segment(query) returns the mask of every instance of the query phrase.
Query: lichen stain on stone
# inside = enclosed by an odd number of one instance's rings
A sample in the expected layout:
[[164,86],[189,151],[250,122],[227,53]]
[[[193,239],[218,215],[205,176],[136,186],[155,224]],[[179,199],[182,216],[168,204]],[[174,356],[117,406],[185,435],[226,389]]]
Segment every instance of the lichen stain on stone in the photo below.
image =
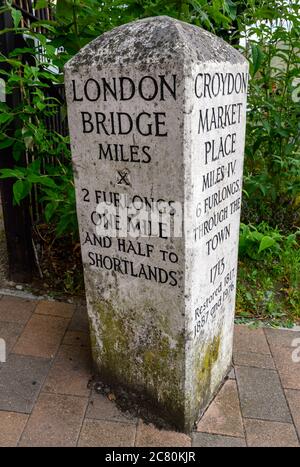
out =
[[99,318],[99,327],[97,331],[97,336],[91,335],[94,357],[101,373],[111,375],[116,381],[136,390],[146,391],[152,397],[165,406],[170,412],[177,413],[182,417],[184,404],[183,374],[184,354],[184,335],[180,334],[173,340],[165,332],[168,323],[160,323],[160,328],[155,321],[143,323],[145,329],[137,331],[136,317],[129,313],[122,317],[108,301],[99,301],[93,306]]
[[195,393],[196,395],[195,406],[198,411],[205,407],[208,403],[213,394],[212,395],[213,390],[211,387],[211,376],[214,364],[216,363],[219,357],[220,347],[221,340],[220,335],[214,337],[213,341],[207,344],[201,349],[200,356],[196,361],[195,370]]
[[111,64],[117,64],[121,66],[132,64],[147,67],[149,65],[149,61],[159,63],[163,60],[177,61],[179,57],[195,61],[205,62],[209,61],[220,62],[243,63],[245,60],[240,53],[220,38],[196,26],[165,16],[148,18],[125,24],[103,34],[86,46],[66,64],[65,69],[70,69],[72,73],[78,72],[81,67],[96,65],[101,68]]

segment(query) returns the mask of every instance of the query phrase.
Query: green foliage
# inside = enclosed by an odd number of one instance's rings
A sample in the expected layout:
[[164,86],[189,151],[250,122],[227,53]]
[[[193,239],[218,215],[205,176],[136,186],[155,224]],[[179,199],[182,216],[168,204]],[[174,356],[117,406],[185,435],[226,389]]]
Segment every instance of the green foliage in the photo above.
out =
[[300,250],[298,242],[300,235],[300,230],[286,236],[276,228],[274,229],[264,222],[257,226],[241,224],[239,252],[239,267],[237,289],[237,317],[246,320],[258,319],[272,324],[290,326],[292,322],[300,318]]
[[[43,20],[33,23],[27,28],[20,28],[21,12],[13,7],[10,0],[0,12],[10,11],[16,33],[26,34],[26,46],[15,50],[7,57],[0,53],[0,62],[10,66],[9,71],[1,69],[0,74],[6,81],[6,91],[9,95],[17,89],[20,94],[20,104],[12,109],[4,103],[0,103],[0,149],[11,147],[16,165],[15,169],[3,169],[0,173],[1,178],[14,178],[13,192],[15,203],[19,203],[32,192],[33,187],[37,187],[40,201],[44,203],[45,222],[55,224],[57,236],[70,234],[76,237],[77,229],[74,187],[68,138],[63,137],[47,127],[46,120],[58,114],[66,117],[66,109],[57,98],[47,96],[51,86],[63,83],[63,65],[84,45],[104,32],[123,23],[148,16],[164,14],[180,18],[211,29],[219,28],[221,30],[228,28],[235,13],[233,2],[229,0],[214,0],[210,1],[196,0],[181,1],[175,0],[130,0],[126,1],[114,0],[102,2],[98,0],[59,0],[55,1],[37,0],[36,9],[43,8],[50,5],[55,13],[55,20]],[[34,161],[26,169],[17,164],[25,156]],[[34,64],[28,64],[28,55],[32,58]],[[15,130],[10,132],[13,121]]]
[[[240,256],[237,286],[237,303],[236,308],[238,320],[242,319],[243,322],[251,322],[255,319],[276,326],[284,326],[291,327],[294,322],[300,319],[300,249],[296,240],[297,234],[285,236],[265,225],[259,226],[262,230],[251,228],[247,235],[243,227],[244,235],[248,240],[248,247]],[[274,241],[271,246],[258,253],[261,242],[266,236]]]
[[250,224],[248,225],[241,223],[239,247],[239,255],[241,259],[248,257],[255,260],[260,260],[264,259],[266,253],[270,253],[274,256],[279,256],[283,250],[283,244],[284,248],[297,247],[297,237],[300,233],[300,229],[296,232],[286,236],[281,233],[278,229],[274,229],[264,222],[256,227]]
[[300,27],[299,4],[274,0],[270,2],[260,0],[248,2],[248,6],[238,20],[240,34],[247,42],[244,52],[249,59],[251,76],[248,103],[248,112],[244,188],[247,194],[244,199],[243,219],[245,223],[257,224],[265,220],[273,227],[278,226],[286,232],[299,223],[300,189],[300,99],[296,89],[300,84]]
[[237,301],[238,316],[243,319],[258,319],[288,326],[295,320],[300,319],[300,284],[299,280],[300,262],[299,236],[300,178],[300,102],[297,81],[300,77],[300,35],[299,4],[277,0],[270,2],[262,0],[245,1],[246,7],[238,16],[238,32],[246,43],[243,51],[249,60],[251,77],[249,90],[244,177],[244,187],[245,193],[243,201],[239,252],[241,261],[239,271]]

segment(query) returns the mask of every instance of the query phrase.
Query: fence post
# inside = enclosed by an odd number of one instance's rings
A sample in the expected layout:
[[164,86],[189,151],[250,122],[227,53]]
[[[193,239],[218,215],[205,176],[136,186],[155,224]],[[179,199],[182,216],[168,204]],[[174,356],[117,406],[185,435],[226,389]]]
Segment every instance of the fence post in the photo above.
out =
[[[19,206],[13,205],[13,193],[12,188],[14,181],[11,179],[1,180],[1,192],[4,222],[7,244],[9,267],[9,279],[18,282],[29,282],[32,278],[33,272],[35,268],[34,254],[32,242],[32,221],[30,213],[30,208],[29,197],[22,201]],[[16,47],[25,46],[21,43],[23,39],[12,32],[9,32],[4,34],[0,35],[0,50],[6,55]],[[10,147],[1,150],[0,163],[0,168],[12,168],[15,164],[12,154],[12,149]],[[9,12],[0,15],[0,30],[13,27],[12,19]],[[20,97],[18,89],[11,94],[6,96],[6,103],[13,108],[20,102]],[[25,154],[17,164],[26,166],[26,156]],[[2,68],[7,68],[6,64],[0,64]],[[13,125],[10,130],[13,132],[15,128]],[[0,0],[0,4],[3,5],[2,0]]]

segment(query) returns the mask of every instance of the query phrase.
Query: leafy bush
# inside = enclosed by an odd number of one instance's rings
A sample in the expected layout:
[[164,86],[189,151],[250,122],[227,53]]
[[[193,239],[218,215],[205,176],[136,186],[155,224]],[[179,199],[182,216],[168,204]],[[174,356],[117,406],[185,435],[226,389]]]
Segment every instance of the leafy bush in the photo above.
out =
[[[38,0],[36,8],[41,8],[51,4],[55,14],[55,20],[32,23],[29,28],[20,28],[21,12],[12,7],[10,0],[0,12],[11,11],[15,31],[26,36],[26,48],[14,50],[9,57],[0,56],[0,61],[10,66],[10,71],[0,70],[7,83],[8,94],[18,87],[23,101],[17,108],[9,109],[3,102],[0,107],[0,149],[12,145],[17,168],[20,155],[28,152],[34,160],[40,159],[44,178],[27,178],[30,172],[23,172],[22,177],[16,172],[15,201],[19,202],[30,190],[35,183],[42,187],[41,194],[46,204],[47,220],[59,224],[58,233],[73,232],[75,207],[69,208],[74,196],[66,203],[73,185],[71,172],[68,168],[70,164],[68,141],[46,127],[45,118],[60,112],[66,116],[66,108],[60,109],[61,101],[47,96],[50,86],[63,83],[63,64],[88,42],[105,31],[125,22],[150,15],[167,14],[200,25],[213,31],[236,44],[242,39],[247,41],[244,52],[250,61],[252,79],[250,83],[244,186],[243,219],[245,224],[258,224],[264,220],[274,227],[278,226],[286,232],[298,225],[300,201],[299,191],[300,181],[300,160],[299,156],[300,128],[300,104],[295,91],[295,78],[300,77],[299,62],[300,51],[298,6],[281,0],[274,0],[270,3],[263,0],[252,0],[236,2],[229,0],[185,0],[129,0],[125,2],[114,0],[103,2],[96,0],[58,0],[57,4],[43,0]],[[60,168],[53,172],[46,162],[50,158],[59,163]],[[52,178],[60,194],[56,197],[54,183],[45,196],[44,188]],[[9,129],[12,122],[19,122],[17,130],[11,135]],[[33,57],[34,65],[28,65],[28,56]],[[66,174],[70,174],[70,182],[66,183]],[[63,228],[59,216],[65,219]],[[8,172],[2,172],[2,176],[7,176]]]
[[243,219],[245,223],[258,224],[264,220],[274,227],[278,226],[286,232],[294,229],[299,222],[300,192],[300,62],[300,27],[299,4],[275,0],[268,2],[263,0],[250,2],[239,19],[239,32],[246,42],[245,54],[250,58],[251,77],[248,104],[247,137],[246,141],[244,186],[246,193],[243,204]]
[[[13,189],[15,203],[19,203],[35,189],[40,202],[44,203],[44,221],[55,224],[57,236],[68,234],[76,238],[78,234],[76,216],[74,186],[68,137],[64,137],[49,128],[46,120],[59,114],[62,118],[66,116],[66,107],[59,99],[48,95],[53,86],[63,84],[63,65],[84,45],[107,30],[129,21],[151,15],[166,14],[187,20],[211,29],[218,27],[221,31],[227,29],[235,15],[235,8],[232,0],[214,0],[210,1],[194,0],[183,1],[173,0],[129,0],[125,2],[114,0],[103,2],[96,0],[59,0],[53,2],[46,0],[38,0],[35,9],[51,6],[55,15],[55,20],[43,20],[33,23],[28,27],[21,27],[22,13],[13,7],[11,1],[6,1],[6,6],[0,9],[0,14],[10,11],[13,22],[13,31],[26,39],[24,47],[13,50],[8,58],[0,53],[0,64],[9,65],[9,70],[0,69],[0,73],[6,82],[6,94],[11,94],[17,89],[21,95],[20,103],[12,109],[4,103],[0,103],[0,149],[11,147],[16,165],[14,169],[0,169],[0,178],[12,178],[16,179]],[[26,169],[20,165],[20,157],[25,154],[32,162]],[[13,134],[11,130],[12,122],[14,126]],[[9,31],[0,31],[3,34]]]
[[300,231],[286,236],[276,229],[274,230],[265,223],[256,227],[242,224],[241,229],[240,254],[237,291],[237,304],[236,308],[238,320],[249,321],[256,319],[275,325],[291,326],[296,321],[300,319],[300,280],[300,249],[297,241]]
[[286,236],[281,233],[278,229],[271,228],[267,223],[263,222],[256,227],[248,223],[248,225],[241,223],[239,246],[239,255],[241,259],[248,257],[255,260],[259,260],[264,258],[266,253],[270,253],[275,256],[279,257],[284,249],[297,248],[297,236],[300,235],[300,230],[296,231],[296,232]]

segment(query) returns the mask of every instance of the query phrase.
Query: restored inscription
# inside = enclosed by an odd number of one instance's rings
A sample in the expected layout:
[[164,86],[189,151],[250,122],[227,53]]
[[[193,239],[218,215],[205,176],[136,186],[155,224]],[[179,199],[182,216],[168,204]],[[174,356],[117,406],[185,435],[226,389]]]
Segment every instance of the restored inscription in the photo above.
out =
[[[195,192],[196,204],[193,237],[202,258],[207,266],[207,271],[202,280],[207,282],[209,291],[207,297],[201,292],[194,314],[194,338],[198,337],[211,320],[222,319],[226,311],[227,302],[234,303],[236,272],[237,229],[241,205],[242,165],[244,145],[244,134],[241,130],[241,123],[245,117],[248,76],[247,72],[233,72],[222,73],[213,71],[209,72],[196,74],[194,81],[194,94],[196,103],[193,118],[197,119],[195,155],[196,160],[200,158],[200,179]],[[233,244],[235,252],[231,251]]]

